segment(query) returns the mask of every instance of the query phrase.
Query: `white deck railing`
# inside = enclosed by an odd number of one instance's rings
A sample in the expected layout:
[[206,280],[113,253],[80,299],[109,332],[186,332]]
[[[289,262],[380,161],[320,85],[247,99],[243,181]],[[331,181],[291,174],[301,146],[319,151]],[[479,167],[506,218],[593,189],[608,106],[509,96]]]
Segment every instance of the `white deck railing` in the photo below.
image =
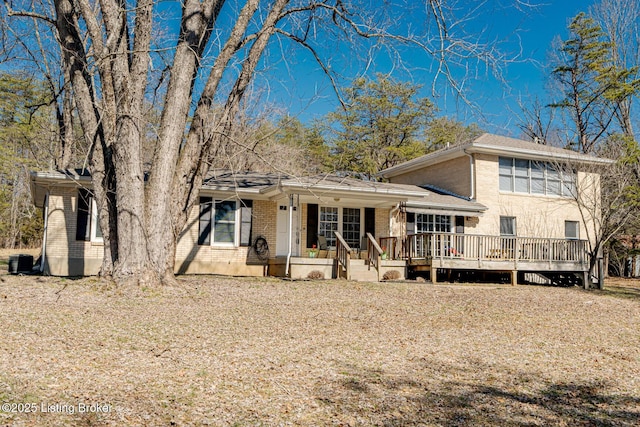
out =
[[405,248],[405,256],[408,260],[421,259],[456,259],[497,261],[554,262],[585,263],[587,259],[587,241],[546,238],[499,236],[461,234],[441,233],[421,233],[408,235]]

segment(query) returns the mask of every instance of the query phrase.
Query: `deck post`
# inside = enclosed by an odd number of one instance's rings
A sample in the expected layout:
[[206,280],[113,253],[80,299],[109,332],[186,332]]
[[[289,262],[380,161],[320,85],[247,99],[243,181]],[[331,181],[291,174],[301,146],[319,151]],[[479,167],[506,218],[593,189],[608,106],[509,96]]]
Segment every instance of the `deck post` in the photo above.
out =
[[589,279],[590,279],[589,271],[588,270],[582,272],[583,278],[583,285],[584,289],[588,290],[590,287]]
[[512,286],[516,286],[517,285],[517,281],[518,271],[516,270],[511,270],[510,275],[511,273],[511,284]]
[[431,273],[431,280],[433,284],[436,284],[437,282],[437,267],[436,269],[433,265],[431,268],[430,275]]

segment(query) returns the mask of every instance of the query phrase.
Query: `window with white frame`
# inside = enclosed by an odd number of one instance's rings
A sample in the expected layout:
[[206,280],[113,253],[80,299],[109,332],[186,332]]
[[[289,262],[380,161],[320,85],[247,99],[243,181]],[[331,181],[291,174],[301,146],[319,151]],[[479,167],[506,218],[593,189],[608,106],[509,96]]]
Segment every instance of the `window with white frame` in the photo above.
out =
[[205,245],[234,246],[249,246],[251,243],[251,233],[252,201],[220,200],[216,200],[211,197],[204,197],[200,197],[199,216],[198,245]]
[[567,221],[569,220],[565,221],[565,238],[569,240],[578,240],[579,238],[579,222],[577,221]]
[[500,216],[500,236],[516,236],[516,218],[509,216]]
[[353,248],[360,247],[363,214],[361,208],[335,207],[320,206],[319,210],[318,235],[326,237],[328,247],[336,247],[336,241],[335,232],[339,231],[348,245]]
[[357,208],[343,208],[342,219],[342,234],[345,241],[351,248],[360,247],[361,212],[361,209]]
[[336,238],[334,232],[339,230],[339,207],[329,207],[321,206],[319,212],[319,230],[318,234],[325,237],[329,247],[336,247]]
[[76,211],[77,212],[76,223],[76,240],[90,241],[94,243],[103,243],[103,237],[99,221],[97,206],[95,199],[91,191],[81,187],[78,192]]
[[566,168],[561,168],[547,162],[503,157],[499,157],[499,187],[500,191],[532,194],[551,195],[569,197],[575,195],[576,175],[574,171]]
[[419,233],[435,232],[442,233],[446,233],[451,232],[452,223],[451,216],[447,215],[427,214],[418,213],[416,216],[416,232]]

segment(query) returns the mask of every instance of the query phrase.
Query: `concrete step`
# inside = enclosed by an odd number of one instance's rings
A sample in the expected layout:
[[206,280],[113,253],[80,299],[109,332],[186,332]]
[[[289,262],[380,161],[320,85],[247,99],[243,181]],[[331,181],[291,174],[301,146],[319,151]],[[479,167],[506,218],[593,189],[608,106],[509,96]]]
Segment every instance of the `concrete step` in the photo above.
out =
[[351,263],[351,279],[357,281],[377,281],[378,279],[377,271],[373,268],[369,269],[367,265],[361,264],[355,264]]
[[[361,259],[352,259],[350,265],[351,280],[358,281],[378,281],[378,274],[375,268],[371,267],[369,270],[368,261]],[[400,260],[384,260],[382,263],[380,277],[381,279],[384,273],[390,270],[398,270],[401,275],[400,279],[405,277],[406,263]]]

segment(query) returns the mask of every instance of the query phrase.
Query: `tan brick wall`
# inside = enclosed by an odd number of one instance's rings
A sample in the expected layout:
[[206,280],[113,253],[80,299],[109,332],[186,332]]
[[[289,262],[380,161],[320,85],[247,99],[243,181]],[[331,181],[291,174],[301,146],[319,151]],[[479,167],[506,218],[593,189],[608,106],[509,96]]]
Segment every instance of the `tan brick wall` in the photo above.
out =
[[383,237],[390,237],[391,233],[389,227],[389,219],[390,209],[380,208],[375,208],[375,222],[376,238]]
[[[48,274],[63,276],[76,275],[95,275],[99,273],[103,255],[103,244],[75,240],[77,220],[77,189],[56,188],[50,193],[49,202],[46,253]],[[197,245],[198,225],[198,206],[191,211],[186,232],[181,236],[176,249],[176,273],[210,273],[241,275],[263,275],[265,262],[258,259],[253,250],[248,247],[217,247]],[[272,253],[275,253],[276,225],[276,203],[268,201],[253,201],[252,242],[259,234],[266,238]]]
[[[185,274],[192,273],[246,275],[265,275],[263,266],[267,263],[259,259],[250,247],[243,247],[198,245],[198,221],[199,207],[195,206],[191,211],[188,222],[188,226],[178,242],[176,250],[176,262],[175,269],[176,273]],[[277,206],[275,202],[254,200],[252,214],[252,244],[258,236],[263,236],[267,241],[272,257],[275,252]]]
[[420,185],[431,184],[454,192],[467,197],[471,194],[470,177],[470,162],[468,156],[464,156],[452,160],[394,177],[389,180],[393,183]]
[[77,202],[78,190],[74,188],[55,188],[50,191],[48,206],[46,253],[47,264],[44,272],[58,276],[93,275],[98,274],[103,255],[103,244],[76,240],[77,208]]
[[400,208],[394,211],[392,218],[392,227],[390,235],[395,236],[400,238],[404,238],[406,233],[406,214]]

